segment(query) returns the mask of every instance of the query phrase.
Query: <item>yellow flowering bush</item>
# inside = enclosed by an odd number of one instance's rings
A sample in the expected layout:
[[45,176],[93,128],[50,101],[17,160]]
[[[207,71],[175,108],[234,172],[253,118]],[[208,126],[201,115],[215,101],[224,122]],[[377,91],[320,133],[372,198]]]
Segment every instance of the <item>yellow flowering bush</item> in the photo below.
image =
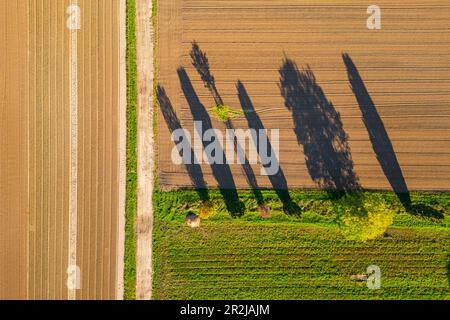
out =
[[375,194],[349,193],[333,203],[333,209],[337,217],[337,222],[343,235],[349,240],[360,241],[365,241],[372,240],[382,235],[393,222],[395,212],[391,210],[385,201],[380,195]]

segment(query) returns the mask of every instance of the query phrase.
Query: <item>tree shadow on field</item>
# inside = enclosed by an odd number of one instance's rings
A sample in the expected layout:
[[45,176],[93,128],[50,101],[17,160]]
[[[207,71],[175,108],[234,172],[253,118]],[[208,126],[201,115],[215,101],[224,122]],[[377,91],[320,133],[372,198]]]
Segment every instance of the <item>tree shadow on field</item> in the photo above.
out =
[[[214,77],[211,72],[209,62],[206,54],[200,48],[197,42],[193,41],[192,44],[192,48],[190,54],[192,60],[192,64],[199,74],[206,88],[208,88],[214,100],[216,105],[224,105],[224,102],[217,89]],[[265,205],[265,202],[252,167],[245,153],[245,150],[242,149],[237,140],[234,136],[234,150],[236,154],[243,154],[244,158],[242,162],[242,170],[246,178],[248,184],[252,190],[258,205],[261,209]],[[234,125],[231,119],[228,119],[225,123],[227,129],[234,129]]]
[[392,143],[382,120],[362,78],[356,66],[351,58],[348,54],[344,53],[342,57],[347,69],[348,76],[351,87],[360,108],[365,126],[368,132],[372,146],[378,161],[383,171],[393,190],[408,213],[436,219],[443,219],[445,214],[429,206],[422,204],[413,204],[411,198],[410,193]]
[[450,255],[448,255],[447,258],[447,270],[448,284],[450,287]]
[[[277,158],[274,160],[278,162],[279,171],[274,175],[269,175],[268,177],[277,195],[282,202],[284,212],[288,214],[300,214],[302,209],[291,199],[286,178]],[[257,132],[264,132],[265,128],[259,116],[256,111],[252,102],[243,83],[239,80],[236,85],[240,103],[246,117],[249,129],[253,129]],[[275,151],[273,149],[270,141],[266,134],[263,138],[267,143],[267,147],[273,157]],[[260,153],[260,146],[263,144],[258,140],[261,138],[258,134],[254,142],[258,149],[258,153]]]
[[361,189],[358,177],[354,170],[347,134],[344,130],[340,115],[336,110],[333,105],[326,97],[322,89],[317,83],[313,71],[307,66],[304,70],[299,70],[295,62],[285,56],[282,66],[279,71],[280,75],[280,90],[285,102],[286,108],[291,111],[294,123],[294,130],[298,143],[303,146],[305,159],[309,174],[318,187],[326,190],[334,197],[340,197],[347,192]]
[[[161,86],[157,85],[157,97],[160,108],[166,123],[171,133],[177,130],[182,129],[181,123],[177,116],[170,100],[166,93],[165,89]],[[190,164],[185,164],[185,167],[189,175],[191,181],[194,186],[195,187],[200,199],[203,201],[209,201],[209,194],[207,189],[207,185],[204,179],[202,170],[200,166],[195,159],[195,154],[191,147],[190,149],[191,157],[192,160]],[[183,155],[180,151],[180,156],[183,157]]]
[[211,72],[209,62],[206,53],[201,50],[197,42],[193,40],[192,44],[192,48],[190,53],[191,59],[193,65],[196,69],[200,76],[206,88],[208,88],[212,95],[217,106],[218,105],[223,105],[224,103],[218,91],[216,86],[215,79]]
[[[244,213],[244,208],[242,203],[239,199],[235,184],[230,167],[227,163],[226,157],[222,148],[219,152],[223,155],[224,164],[218,164],[214,163],[210,164],[213,174],[218,184],[221,193],[224,199],[227,209],[233,217],[240,216]],[[185,69],[181,67],[177,70],[182,90],[187,101],[194,121],[202,122],[203,132],[199,133],[202,137],[204,132],[213,128],[211,119],[206,109],[199,99],[192,85],[192,83]],[[202,141],[204,150],[211,142]]]

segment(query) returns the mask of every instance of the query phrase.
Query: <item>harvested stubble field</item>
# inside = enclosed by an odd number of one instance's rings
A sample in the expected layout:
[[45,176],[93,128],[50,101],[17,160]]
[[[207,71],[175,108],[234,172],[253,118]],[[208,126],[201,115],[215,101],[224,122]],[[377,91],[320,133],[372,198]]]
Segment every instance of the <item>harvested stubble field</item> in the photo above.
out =
[[[346,158],[345,170],[356,177],[362,187],[370,189],[450,190],[450,114],[449,101],[450,61],[449,57],[450,29],[450,6],[446,0],[423,1],[419,0],[381,0],[376,3],[381,9],[382,30],[369,30],[366,25],[368,4],[363,1],[307,0],[168,0],[158,2],[158,81],[170,101],[174,115],[182,127],[193,133],[193,120],[201,118],[201,109],[208,110],[220,100],[235,110],[246,110],[257,117],[239,117],[233,120],[234,127],[246,129],[257,125],[267,129],[280,129],[280,154],[279,159],[285,182],[275,181],[260,175],[258,166],[251,166],[258,186],[266,188],[316,188],[321,176],[332,175],[342,157]],[[185,167],[173,164],[171,159],[170,122],[159,114],[159,184],[164,189],[189,186],[194,184]],[[219,172],[207,165],[201,165],[196,174],[209,186],[218,186],[245,188],[249,186],[248,178],[240,165],[233,164]],[[194,40],[206,57],[213,85],[205,85],[190,54]],[[211,117],[211,126],[224,132],[225,125]],[[219,181],[226,174],[227,182]]]
[[27,191],[27,117],[26,113],[27,97],[26,84],[28,80],[26,67],[27,49],[26,43],[22,40],[26,38],[27,33],[26,24],[27,7],[24,1],[18,0],[1,0],[0,5],[0,20],[2,25],[0,29],[0,298],[6,298],[27,297],[27,284],[26,280],[27,272],[27,258],[26,254],[27,246],[27,231],[25,227],[27,220],[27,205],[25,196]]
[[[121,295],[121,262],[119,221],[122,211],[123,196],[120,192],[122,185],[121,166],[124,156],[119,144],[123,138],[124,108],[120,60],[120,26],[124,26],[124,1],[58,0],[0,0],[0,65],[0,134],[1,139],[0,166],[0,221],[0,299],[66,299],[70,296],[67,284],[69,253],[76,253],[76,263],[80,268],[81,289],[76,291],[77,299],[113,299]],[[78,131],[71,131],[71,105],[73,73],[69,70],[76,52],[78,101],[77,105]],[[68,8],[72,3],[80,6],[81,28],[77,33],[76,48],[68,26]],[[75,168],[78,194],[72,193],[78,210],[70,210],[70,176]],[[76,231],[76,241],[69,243],[70,224]],[[78,139],[77,156],[70,152]],[[77,167],[71,163],[71,157],[78,160]],[[71,220],[75,213],[77,220]]]

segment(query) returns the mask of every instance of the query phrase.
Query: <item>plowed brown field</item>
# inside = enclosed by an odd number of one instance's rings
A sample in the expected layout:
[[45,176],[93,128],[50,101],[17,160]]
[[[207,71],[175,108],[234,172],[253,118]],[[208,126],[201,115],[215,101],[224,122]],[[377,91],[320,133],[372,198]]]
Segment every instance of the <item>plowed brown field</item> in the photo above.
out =
[[78,32],[78,87],[78,137],[76,253],[76,263],[80,268],[81,289],[76,291],[76,299],[114,299],[121,296],[120,266],[121,244],[119,238],[123,208],[121,167],[123,161],[119,143],[123,129],[121,125],[123,111],[121,81],[121,45],[120,28],[123,23],[123,2],[107,0],[80,0],[76,2],[67,0],[0,0],[0,66],[0,135],[1,139],[0,164],[0,207],[1,213],[0,236],[0,298],[68,299],[67,272],[69,260],[69,211],[71,159],[70,147],[73,139],[70,129],[70,32],[66,26],[68,5],[77,2],[81,10],[81,28]]
[[[181,125],[193,134],[193,119],[197,116],[190,110],[200,103],[208,110],[214,103],[213,96],[205,86],[191,62],[190,52],[193,40],[197,42],[201,50],[207,55],[211,72],[221,98],[234,109],[243,110],[237,88],[239,79],[264,129],[280,129],[280,163],[289,188],[318,188],[308,169],[307,160],[314,162],[315,153],[305,155],[305,148],[312,147],[320,153],[330,141],[321,141],[328,136],[313,125],[310,129],[313,140],[304,139],[300,144],[296,135],[302,136],[306,129],[296,121],[280,91],[280,72],[285,58],[295,62],[301,72],[308,64],[316,80],[316,94],[325,96],[332,105],[330,110],[339,112],[343,127],[342,134],[348,136],[349,153],[361,185],[369,189],[392,189],[393,185],[403,187],[405,182],[409,190],[450,190],[450,19],[450,4],[444,0],[382,0],[375,2],[381,9],[382,30],[370,30],[366,27],[368,2],[353,0],[337,1],[333,0],[168,0],[158,2],[158,56],[160,85],[164,88]],[[170,131],[162,114],[159,115],[159,184],[165,188],[192,186],[192,181],[184,166],[174,165],[171,160],[171,150],[174,145],[170,140]],[[232,164],[230,168],[236,187],[250,186],[240,165]],[[218,186],[218,178],[209,165],[202,165],[200,174],[209,186]],[[353,79],[358,72],[368,92],[359,88],[361,96],[354,94],[349,76],[351,71]],[[260,187],[274,187],[269,178],[259,175],[259,166],[252,166]],[[235,128],[248,128],[248,122],[243,116],[232,120]],[[321,111],[306,114],[312,124],[321,123]],[[343,58],[345,52],[351,57],[357,72],[345,64]],[[182,66],[187,74],[181,81],[177,71]],[[212,119],[213,126],[223,131],[225,126]],[[297,117],[302,117],[304,109],[299,105]],[[375,108],[368,111],[371,99]],[[357,79],[353,86],[361,84]],[[326,155],[320,161],[327,162]]]

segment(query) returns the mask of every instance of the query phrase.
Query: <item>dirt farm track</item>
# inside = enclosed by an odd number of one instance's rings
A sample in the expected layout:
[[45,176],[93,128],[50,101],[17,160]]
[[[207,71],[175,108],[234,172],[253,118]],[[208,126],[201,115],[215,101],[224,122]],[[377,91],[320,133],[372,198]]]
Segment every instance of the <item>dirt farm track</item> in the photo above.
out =
[[[356,0],[167,0],[158,2],[158,70],[161,98],[159,145],[159,185],[168,189],[196,184],[227,188],[252,186],[268,188],[316,188],[320,186],[342,186],[351,176],[363,188],[401,191],[416,190],[450,191],[450,6],[447,0],[382,0],[372,3]],[[222,102],[237,110],[243,110],[248,114],[232,120],[233,128],[280,129],[280,151],[279,160],[282,172],[273,179],[260,175],[260,165],[244,168],[236,163],[222,170],[209,165],[191,166],[175,165],[171,159],[171,151],[174,145],[170,140],[170,132],[181,127],[193,132],[193,120],[203,120],[203,125],[225,131],[225,125],[208,116],[210,107]],[[375,3],[381,9],[381,30],[368,30],[368,7]],[[200,61],[203,53],[207,58],[207,68],[193,65],[191,53],[194,40],[197,46],[196,56]]]
[[[124,19],[124,1],[98,0],[0,0],[0,230],[0,299],[115,299],[121,296],[123,252],[121,234],[123,200],[122,193],[122,148],[123,92],[121,86],[123,69],[120,63],[123,53],[122,39]],[[82,28],[75,32],[69,30],[67,24],[68,15],[67,8],[72,4],[79,4]],[[69,261],[75,262],[79,269],[79,289],[67,288]]]

